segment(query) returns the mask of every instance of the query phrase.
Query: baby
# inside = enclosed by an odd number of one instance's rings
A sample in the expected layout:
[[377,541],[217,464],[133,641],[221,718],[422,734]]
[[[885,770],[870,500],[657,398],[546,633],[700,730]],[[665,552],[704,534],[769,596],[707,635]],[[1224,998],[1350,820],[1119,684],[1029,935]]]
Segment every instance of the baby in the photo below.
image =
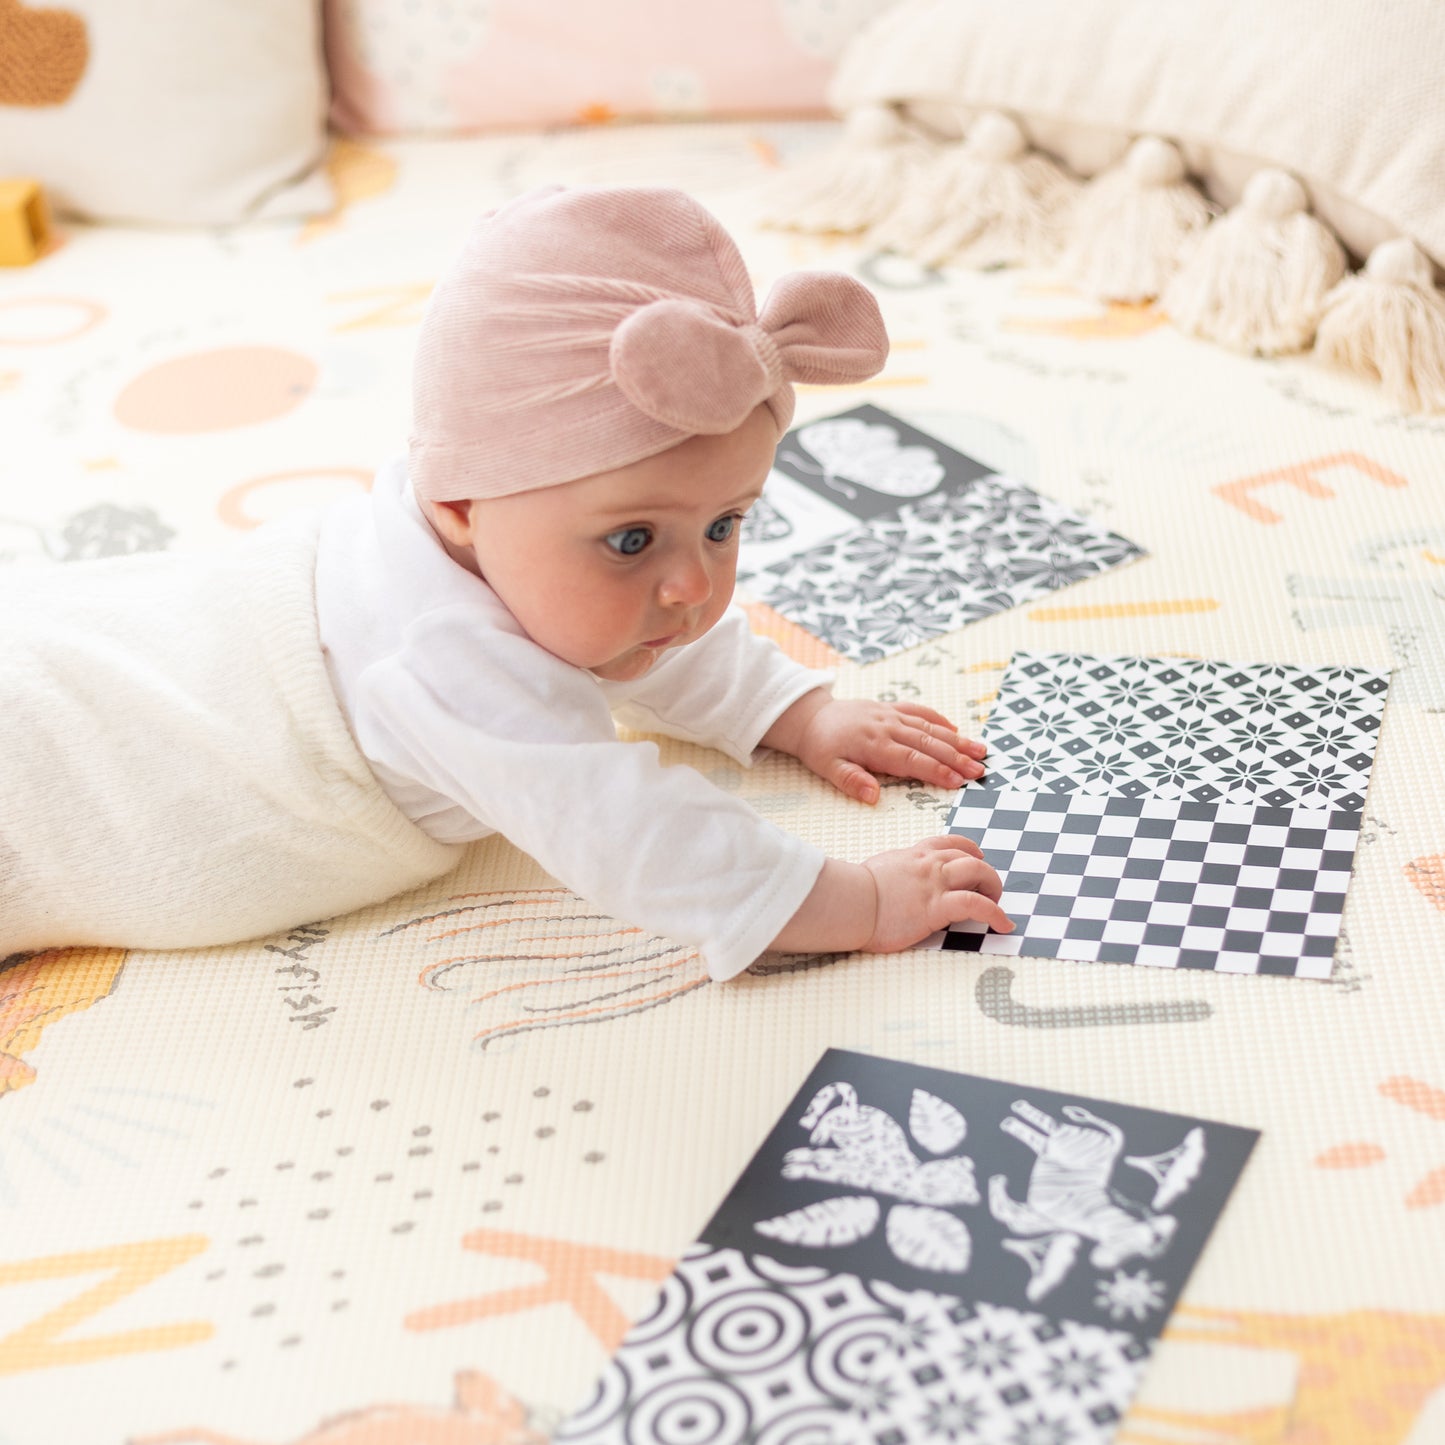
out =
[[715,219],[680,191],[549,187],[484,216],[431,299],[417,344],[410,454],[380,472],[369,496],[268,527],[220,554],[135,557],[55,568],[12,568],[0,583],[0,692],[6,699],[0,855],[0,952],[82,943],[160,948],[236,942],[379,901],[451,870],[464,843],[499,831],[570,888],[616,917],[700,949],[714,978],[732,978],[765,951],[900,951],[963,919],[1009,931],[998,878],[969,840],[944,835],[855,864],[827,858],[685,767],[663,768],[654,744],[619,741],[613,721],[715,747],[747,766],[759,745],[789,753],[854,800],[877,802],[880,772],[952,789],[981,774],[983,749],[928,707],[834,700],[827,676],[792,663],[731,607],[740,521],[758,497],[794,408],[792,382],[854,382],[874,374],[886,359],[887,339],[871,293],[842,274],[795,273],[778,282],[759,317],[742,257]]

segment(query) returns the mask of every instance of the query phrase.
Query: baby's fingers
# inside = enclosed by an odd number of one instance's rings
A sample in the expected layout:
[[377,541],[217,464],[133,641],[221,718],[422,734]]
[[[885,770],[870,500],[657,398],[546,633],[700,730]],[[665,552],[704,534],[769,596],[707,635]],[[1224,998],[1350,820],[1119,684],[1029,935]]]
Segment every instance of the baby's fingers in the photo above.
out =
[[884,757],[873,761],[899,776],[911,777],[940,786],[959,787],[965,780],[982,776],[981,749],[977,756],[966,749],[980,748],[952,732],[925,722],[900,719],[887,743]]
[[951,745],[971,757],[981,760],[987,753],[986,745],[979,741],[963,737],[949,719],[932,709],[918,704],[900,703],[894,705],[896,713],[919,724],[922,731],[945,737]]
[[827,774],[828,779],[842,794],[867,804],[876,804],[880,796],[880,786],[874,775],[861,766],[847,759],[839,758],[834,760]]
[[1002,881],[995,869],[980,857],[967,856],[951,859],[945,862],[942,871],[942,882],[948,891],[964,891],[977,892],[996,902],[1001,898],[1003,888]]
[[1016,928],[1013,922],[995,901],[978,892],[968,891],[957,891],[946,894],[942,900],[950,923],[971,922],[983,923],[998,933],[1010,933]]
[[962,852],[981,859],[983,855],[979,844],[972,839],[962,835],[946,834],[931,837],[921,840],[916,846],[922,849]]
[[933,709],[924,705],[908,702],[900,702],[893,705],[897,713],[942,725],[945,729],[953,730],[953,724],[947,717]]

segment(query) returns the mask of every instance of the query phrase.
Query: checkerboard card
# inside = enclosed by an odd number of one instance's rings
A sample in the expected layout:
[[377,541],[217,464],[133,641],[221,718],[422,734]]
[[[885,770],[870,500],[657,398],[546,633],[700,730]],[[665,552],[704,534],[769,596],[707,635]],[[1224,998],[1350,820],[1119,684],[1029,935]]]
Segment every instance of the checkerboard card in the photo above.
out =
[[861,407],[803,425],[784,436],[762,497],[743,525],[738,574],[740,588],[857,662],[874,661],[1144,555],[1137,545],[874,406]]
[[946,932],[943,947],[984,953],[1329,978],[1362,815],[1342,810],[1185,801],[1089,794],[1028,793],[1012,789],[965,789],[949,816],[948,831],[974,839],[1005,882],[1001,905],[1017,926],[1013,934],[994,934],[981,924],[960,924]]
[[1002,1445],[1031,1441],[1108,1445],[1139,1387],[1151,1352],[1259,1136],[1251,1129],[836,1050],[826,1052],[648,1311],[633,1326],[584,1407],[553,1437],[570,1445],[733,1445],[814,1441],[848,1445],[904,1445],[948,1439]]
[[999,936],[974,923],[946,932],[942,947],[988,953],[1329,978],[1389,677],[1363,668],[1018,652],[1011,661],[983,734],[989,748],[987,778],[960,790],[948,829],[975,840],[1004,879],[1002,905],[1017,927]]

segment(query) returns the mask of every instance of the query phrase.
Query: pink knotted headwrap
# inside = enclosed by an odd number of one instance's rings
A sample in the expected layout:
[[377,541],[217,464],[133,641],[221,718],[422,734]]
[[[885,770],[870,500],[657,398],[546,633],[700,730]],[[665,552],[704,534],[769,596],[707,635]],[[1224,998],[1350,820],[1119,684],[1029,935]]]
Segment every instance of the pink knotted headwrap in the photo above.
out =
[[409,470],[417,495],[438,501],[503,495],[560,484],[642,460],[695,435],[729,433],[761,403],[770,406],[780,437],[794,415],[793,383],[857,382],[877,374],[889,348],[876,300],[864,286],[839,272],[794,272],[775,284],[760,315],[738,248],[713,216],[685,194],[668,189],[552,187],[525,195],[483,218],[429,301],[415,356]]

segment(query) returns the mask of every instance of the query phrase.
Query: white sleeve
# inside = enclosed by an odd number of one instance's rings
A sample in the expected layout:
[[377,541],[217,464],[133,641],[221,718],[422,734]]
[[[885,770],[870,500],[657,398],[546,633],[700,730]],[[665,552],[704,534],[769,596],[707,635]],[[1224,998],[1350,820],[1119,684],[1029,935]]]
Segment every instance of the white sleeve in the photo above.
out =
[[602,690],[589,675],[551,657],[524,637],[492,632],[486,640],[485,718],[463,716],[448,702],[457,668],[478,669],[478,656],[466,630],[433,615],[411,630],[404,651],[374,665],[359,679],[356,721],[362,751],[455,800],[483,825],[504,835],[565,885],[622,920],[700,949],[714,978],[731,978],[755,961],[807,897],[825,861],[822,851],[784,832],[686,767],[662,767],[654,744],[618,741]]
[[833,673],[811,669],[791,660],[770,640],[754,635],[742,608],[734,604],[708,633],[697,641],[663,654],[644,677],[633,682],[601,683],[601,689],[619,720],[637,731],[658,733],[717,748],[747,767],[763,735],[790,705],[812,690],[832,685]]

